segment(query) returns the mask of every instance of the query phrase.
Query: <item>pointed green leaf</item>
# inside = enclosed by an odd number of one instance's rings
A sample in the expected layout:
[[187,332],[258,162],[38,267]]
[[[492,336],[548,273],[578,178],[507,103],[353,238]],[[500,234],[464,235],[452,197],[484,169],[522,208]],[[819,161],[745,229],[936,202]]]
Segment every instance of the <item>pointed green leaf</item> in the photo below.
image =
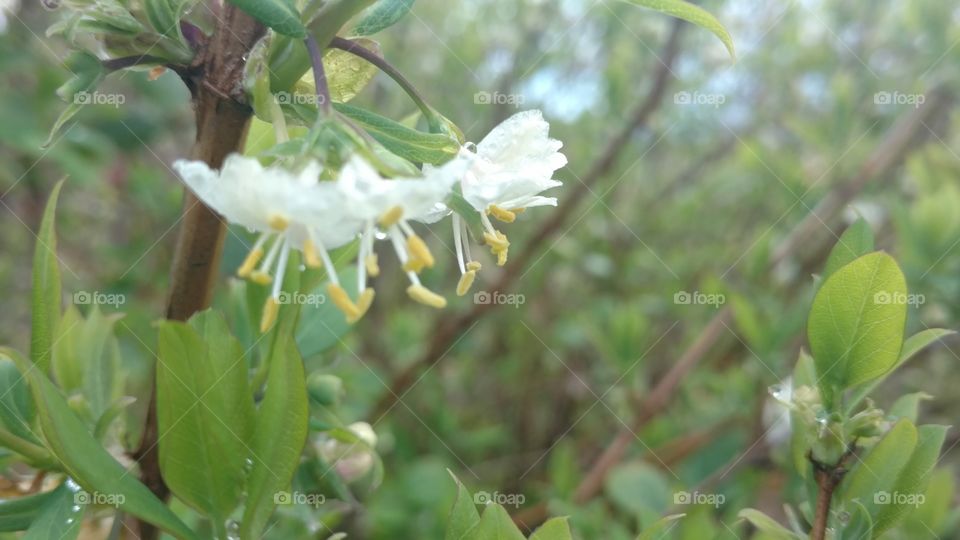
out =
[[[284,342],[274,348],[274,355],[270,363],[265,395],[257,415],[252,458],[253,466],[248,483],[248,494],[240,534],[242,540],[259,539],[274,508],[276,495],[288,489],[306,440],[308,429],[308,400],[305,388],[305,377],[301,357],[292,342]],[[290,336],[294,320],[288,319],[285,326],[278,330],[277,336]]]
[[870,450],[862,460],[858,461],[841,486],[842,491],[840,500],[845,501],[857,500],[864,505],[871,516],[876,516],[880,505],[884,503],[884,493],[889,494],[893,489],[898,476],[907,463],[918,441],[918,432],[916,426],[908,420],[903,419],[897,422]]
[[735,57],[735,50],[732,38],[726,29],[712,14],[700,7],[682,0],[623,0],[630,3],[647,8],[684,20],[708,30],[721,40],[731,57]]
[[66,488],[62,486],[47,492],[22,497],[5,499],[0,500],[0,532],[9,532],[26,530],[35,522],[48,506],[52,505]]
[[34,253],[32,287],[32,322],[30,359],[43,373],[47,373],[50,362],[53,336],[58,326],[61,312],[61,280],[56,249],[55,216],[58,197],[64,181],[62,180],[55,185],[49,197],[43,216]]
[[[353,54],[339,49],[329,49],[324,53],[323,62],[328,81],[330,96],[333,101],[343,103],[350,101],[373,80],[378,71],[376,66]],[[361,37],[356,43],[380,56],[380,45],[375,41]],[[313,72],[308,72],[311,77]]]
[[445,540],[460,540],[466,538],[469,532],[477,526],[480,521],[480,517],[473,499],[470,493],[454,474],[448,470],[449,473],[457,485],[457,495],[449,517],[445,536]]
[[305,38],[307,34],[306,29],[300,19],[294,0],[228,0],[255,19],[278,33],[295,38]]
[[814,299],[808,321],[808,336],[822,391],[827,403],[836,392],[872,380],[886,373],[896,364],[902,344],[907,308],[905,300],[907,291],[905,279],[896,262],[886,253],[876,252],[859,258],[838,270],[826,280]]
[[648,527],[638,536],[637,540],[659,540],[665,537],[666,533],[676,525],[674,522],[684,517],[687,514],[671,514],[673,515],[668,515],[658,520]]
[[41,444],[33,432],[33,424],[35,416],[35,410],[27,384],[13,360],[4,356],[0,356],[0,425],[16,436],[34,444]]
[[166,505],[154,496],[152,492],[110,455],[94,438],[50,380],[33,365],[15,357],[13,359],[29,383],[38,412],[38,417],[47,446],[60,462],[66,472],[81,486],[88,491],[123,497],[123,503],[118,506],[125,511],[155,525],[181,539],[195,540],[196,536]]
[[397,22],[407,13],[411,10],[415,0],[380,0],[365,12],[353,30],[353,34],[359,36],[371,35],[381,31],[391,26]]
[[915,423],[917,420],[919,409],[919,401],[932,399],[932,396],[923,392],[917,392],[904,395],[897,399],[888,411],[888,416],[892,417],[896,419],[905,418],[910,420]]
[[935,342],[947,336],[957,333],[952,330],[933,328],[935,329],[927,329],[917,333],[907,339],[903,344],[899,358],[893,369],[896,369],[909,360],[918,352]]
[[190,506],[223,522],[238,503],[243,487],[252,429],[253,404],[247,378],[247,364],[239,343],[230,333],[223,319],[216,313],[208,310],[194,316],[188,324],[172,321],[161,321],[159,332],[159,360],[157,364],[157,410],[160,432],[165,434],[159,441],[160,466],[165,480],[175,494]]
[[874,535],[879,535],[894,526],[910,511],[923,504],[925,500],[924,494],[927,489],[931,474],[939,458],[948,427],[936,425],[919,426],[917,444],[905,466],[901,470],[887,504],[881,506],[875,520]]
[[489,504],[485,509],[477,526],[468,533],[464,540],[525,540],[524,536],[514,523],[505,509],[500,504]]
[[77,504],[75,500],[75,492],[62,485],[52,492],[53,496],[47,503],[40,514],[20,540],[72,540],[78,537],[81,527],[84,510],[84,506]]
[[874,250],[874,237],[870,226],[863,218],[859,218],[856,222],[846,229],[832,249],[828,257],[822,277],[826,279],[840,268],[869,253]]
[[415,163],[439,164],[450,160],[459,150],[459,143],[446,135],[433,133],[427,133],[409,128],[393,120],[358,107],[334,103],[334,109],[355,121],[369,132],[371,136],[392,152],[403,158]]
[[90,101],[90,95],[104,78],[106,72],[98,58],[85,52],[76,52],[71,55],[66,64],[73,76],[57,90],[57,95],[68,104],[66,108],[59,116],[52,127],[48,137],[42,146],[46,148],[52,143],[55,137],[66,123]]
[[858,501],[853,501],[849,518],[839,531],[838,540],[866,540],[874,537],[874,530],[873,521],[866,508],[863,504]]
[[738,517],[746,520],[758,530],[765,534],[769,540],[798,540],[801,538],[785,527],[759,510],[748,508],[742,510],[738,513]]
[[567,517],[557,517],[549,520],[539,527],[534,532],[529,538],[529,540],[573,540]]

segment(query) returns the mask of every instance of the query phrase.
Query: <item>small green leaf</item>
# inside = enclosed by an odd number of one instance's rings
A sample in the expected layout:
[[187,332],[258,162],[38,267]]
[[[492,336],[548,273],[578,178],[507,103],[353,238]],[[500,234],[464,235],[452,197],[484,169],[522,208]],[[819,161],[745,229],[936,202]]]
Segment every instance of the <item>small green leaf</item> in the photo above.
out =
[[35,409],[26,383],[13,361],[5,356],[0,356],[0,424],[14,435],[34,444],[40,444],[32,429],[35,416]]
[[294,0],[229,0],[235,5],[255,19],[280,34],[299,39],[305,38],[307,34],[306,29],[300,19]]
[[41,513],[21,538],[21,540],[72,540],[78,537],[81,527],[84,510],[83,505],[78,505],[74,499],[75,492],[62,485],[52,492],[52,496],[46,503]]
[[9,532],[27,530],[49,506],[67,489],[62,485],[56,489],[46,492],[22,497],[5,499],[0,500],[0,532]]
[[238,503],[243,486],[251,436],[253,416],[253,403],[247,380],[247,366],[242,349],[218,314],[208,310],[194,316],[188,324],[172,321],[161,321],[159,333],[159,360],[157,364],[157,410],[160,432],[165,434],[159,442],[160,467],[165,480],[175,494],[190,506],[223,522]]
[[480,517],[473,499],[470,493],[454,474],[448,470],[449,473],[457,485],[457,495],[449,516],[445,536],[445,540],[460,540],[466,538],[470,531],[477,527],[480,522]]
[[[299,460],[308,434],[308,401],[305,388],[305,377],[301,358],[292,342],[283,342],[274,348],[274,356],[270,361],[269,372],[264,399],[257,414],[253,448],[253,466],[247,486],[248,494],[240,532],[241,540],[259,539],[275,506],[275,495],[288,489]],[[277,336],[290,336],[294,321],[290,319],[277,324],[285,324],[278,331]]]
[[955,334],[954,330],[939,329],[933,328],[924,330],[913,335],[904,342],[897,362],[894,366],[891,371],[896,369],[909,360],[918,352],[935,342],[947,336]]
[[[329,90],[331,98],[334,102],[345,103],[353,99],[364,88],[369,84],[378,72],[376,66],[353,54],[339,49],[329,49],[324,53],[323,62],[328,81]],[[380,45],[375,41],[361,37],[356,43],[380,56]],[[311,91],[315,93],[315,87],[311,86]],[[308,72],[308,76],[312,77],[312,72]]]
[[726,29],[712,14],[700,7],[682,0],[623,0],[630,3],[647,8],[684,20],[708,30],[721,40],[731,57],[736,58],[735,50],[732,38]]
[[505,509],[500,504],[489,504],[485,509],[481,517],[479,524],[468,533],[464,540],[525,540],[524,536],[514,523]]
[[896,363],[900,353],[906,317],[906,287],[905,278],[893,258],[882,252],[876,252],[859,258],[838,270],[826,280],[814,299],[808,321],[808,337],[817,369],[821,390],[828,405],[838,391],[878,378],[889,371]]
[[900,473],[908,462],[917,444],[918,434],[916,426],[908,420],[903,419],[897,422],[870,450],[863,459],[859,461],[842,484],[841,500],[846,501],[857,500],[866,507],[870,516],[876,516],[881,504],[884,504],[883,495],[892,491]]
[[529,538],[529,540],[573,540],[567,517],[557,517],[549,520],[539,527],[534,532]]
[[947,426],[925,425],[918,428],[918,441],[909,459],[900,472],[892,491],[893,494],[887,504],[881,507],[876,515],[874,534],[878,536],[895,525],[911,510],[924,503],[924,494],[928,486],[931,474],[938,460],[947,430]]
[[334,103],[334,109],[357,122],[379,142],[392,152],[409,161],[416,163],[440,164],[450,160],[459,150],[459,144],[446,135],[440,134],[426,133],[406,127],[399,123],[361,108],[348,105]]
[[74,75],[57,90],[57,95],[68,104],[53,125],[47,139],[42,146],[44,148],[48,147],[65,124],[89,101],[90,93],[93,92],[106,75],[105,69],[96,57],[84,52],[74,52],[66,62],[67,67]]
[[917,392],[904,395],[897,399],[888,411],[888,416],[898,419],[905,418],[910,420],[916,422],[918,415],[920,401],[932,399],[932,396],[923,392]]
[[874,538],[874,530],[873,521],[866,508],[863,504],[858,501],[852,501],[853,510],[849,512],[850,516],[845,525],[839,529],[838,540],[864,540]]
[[637,540],[659,540],[665,537],[667,532],[675,526],[674,522],[684,517],[687,514],[670,514],[658,520],[648,527],[644,529],[642,533],[637,537]]
[[30,359],[43,373],[47,373],[51,359],[53,336],[58,326],[61,313],[61,282],[56,243],[55,216],[58,198],[64,179],[54,186],[47,203],[41,223],[34,252],[32,286],[32,322]]
[[846,229],[832,249],[828,257],[822,277],[825,280],[837,270],[874,250],[874,237],[870,226],[863,218],[859,219]]
[[66,472],[81,486],[91,492],[97,492],[122,497],[121,509],[155,525],[181,539],[195,540],[196,536],[170,509],[107,452],[94,438],[50,380],[31,364],[22,359],[13,358],[21,372],[28,381],[37,407],[41,427],[49,449],[60,462]]
[[759,510],[748,508],[742,510],[738,513],[738,517],[746,520],[758,530],[762,532],[770,540],[799,540],[802,538],[794,533]]
[[391,26],[397,22],[407,13],[411,10],[415,0],[380,0],[365,12],[353,30],[353,35],[360,36],[372,35],[385,29]]

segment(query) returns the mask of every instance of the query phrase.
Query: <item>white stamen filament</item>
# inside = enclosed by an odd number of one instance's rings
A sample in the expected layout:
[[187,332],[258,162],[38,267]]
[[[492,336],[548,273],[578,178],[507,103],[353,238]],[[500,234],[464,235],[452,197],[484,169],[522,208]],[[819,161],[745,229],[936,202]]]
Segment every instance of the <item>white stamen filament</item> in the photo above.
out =
[[[408,260],[408,256],[403,241],[402,234],[397,225],[389,228],[388,234],[395,251],[400,262],[401,266],[405,266]],[[416,273],[412,271],[407,271],[407,274],[411,282],[415,285],[421,285],[420,281]]]
[[464,260],[462,235],[461,234],[461,230],[460,215],[454,214],[452,219],[456,254],[457,256],[457,261],[462,275],[466,272]]
[[281,247],[286,241],[278,237],[276,241],[272,245],[266,257],[261,264],[258,271],[266,275],[276,259]]
[[372,243],[374,232],[372,220],[368,220],[360,242],[357,260],[358,278],[358,293],[362,294],[366,287],[367,281],[366,258],[372,251]]
[[[465,257],[467,262],[473,261],[470,249],[470,245],[469,236],[465,220],[460,219],[460,223],[462,234],[464,240],[463,244]],[[459,220],[459,216],[454,216],[457,217]]]
[[285,238],[277,242],[282,245],[277,265],[277,269],[273,283],[272,296],[276,301],[279,297],[289,257],[290,249],[287,239]]
[[333,263],[325,247],[316,237],[316,236],[311,229],[308,233],[311,241],[317,249],[317,250],[327,272],[329,281],[334,285],[339,286],[339,280]]

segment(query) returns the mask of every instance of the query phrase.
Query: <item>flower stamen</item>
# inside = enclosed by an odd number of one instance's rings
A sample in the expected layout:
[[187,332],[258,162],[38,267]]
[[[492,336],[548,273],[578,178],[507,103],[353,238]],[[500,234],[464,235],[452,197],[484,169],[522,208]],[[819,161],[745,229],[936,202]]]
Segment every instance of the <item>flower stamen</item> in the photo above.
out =
[[516,218],[516,212],[514,211],[505,209],[493,204],[488,206],[486,213],[505,223],[513,223]]

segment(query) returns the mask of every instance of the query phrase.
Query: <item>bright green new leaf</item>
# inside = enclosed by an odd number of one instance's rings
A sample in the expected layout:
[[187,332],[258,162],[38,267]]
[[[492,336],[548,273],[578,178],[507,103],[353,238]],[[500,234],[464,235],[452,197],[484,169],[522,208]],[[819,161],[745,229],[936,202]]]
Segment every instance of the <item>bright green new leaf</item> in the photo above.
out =
[[450,160],[459,150],[459,143],[446,135],[423,132],[409,128],[395,121],[358,107],[342,104],[333,104],[336,110],[360,124],[375,139],[392,152],[409,161],[416,163],[440,164]]
[[230,2],[238,7],[252,17],[278,33],[295,38],[305,38],[307,34],[306,29],[300,19],[294,0],[230,0]]
[[0,425],[16,436],[34,444],[40,444],[31,427],[35,417],[35,409],[25,380],[20,373],[13,361],[5,356],[0,356]]
[[841,485],[842,493],[839,500],[846,501],[858,500],[864,505],[871,516],[876,516],[880,505],[884,503],[884,493],[888,494],[894,491],[897,478],[908,462],[917,444],[918,434],[916,426],[908,420],[901,419],[870,450],[855,466]]
[[822,278],[826,279],[840,268],[869,253],[874,250],[874,236],[869,224],[863,218],[859,219],[846,229],[832,249],[826,262]]
[[549,520],[539,527],[534,532],[529,538],[529,540],[573,540],[567,517],[557,517]]
[[896,364],[901,348],[906,317],[906,286],[905,279],[896,262],[886,253],[876,252],[859,258],[838,270],[826,280],[814,299],[808,321],[808,337],[815,362],[822,392],[828,402],[836,392],[877,378],[886,373]]
[[118,375],[120,362],[119,347],[113,334],[114,326],[123,315],[118,313],[105,314],[95,305],[84,319],[75,306],[70,304],[65,312],[58,329],[51,367],[54,379],[63,392],[69,395],[76,392],[82,392],[93,419],[99,418],[108,407],[119,398],[121,389]]
[[887,412],[888,416],[898,419],[905,418],[910,420],[915,423],[917,420],[920,401],[932,399],[932,396],[924,392],[917,392],[904,395],[897,399]]
[[665,537],[666,533],[675,526],[675,522],[686,516],[686,514],[670,514],[658,520],[648,527],[643,530],[641,534],[637,538],[637,540],[659,540]]
[[41,427],[49,449],[60,462],[66,472],[81,486],[88,491],[121,496],[124,502],[118,506],[123,510],[157,526],[180,539],[194,540],[196,536],[177,516],[144,485],[109,454],[95,439],[76,415],[50,380],[30,363],[15,357],[18,367],[28,381],[37,407]]
[[712,14],[700,7],[682,0],[623,0],[633,4],[644,7],[684,20],[708,30],[721,40],[731,57],[736,57],[733,39],[726,29]]
[[[308,400],[305,388],[305,377],[301,358],[292,342],[283,342],[274,348],[274,356],[270,361],[269,372],[264,399],[257,414],[252,457],[253,465],[247,485],[247,500],[240,531],[241,540],[259,539],[274,508],[277,493],[288,490],[306,440],[308,431]],[[288,319],[278,332],[279,336],[290,335],[294,320]]]
[[54,332],[58,328],[61,312],[61,283],[59,263],[56,251],[55,214],[58,199],[64,180],[60,180],[55,186],[50,194],[37,237],[33,261],[31,331],[30,359],[43,373],[47,373],[50,364]]
[[[323,60],[324,68],[327,76],[330,95],[333,101],[343,103],[350,101],[374,78],[378,71],[376,66],[353,54],[339,49],[329,49],[324,53]],[[368,50],[380,55],[380,45],[375,41],[361,37],[356,43]]]
[[253,417],[253,403],[247,377],[247,364],[239,343],[230,333],[225,322],[218,314],[208,310],[193,317],[188,324],[172,321],[161,321],[159,332],[159,360],[157,364],[157,412],[160,432],[165,434],[159,441],[160,466],[165,480],[175,494],[186,503],[222,523],[238,503],[243,487],[251,437]]
[[480,517],[473,499],[470,493],[466,488],[452,472],[447,470],[457,485],[457,495],[449,516],[445,536],[445,540],[459,540],[465,538],[469,532],[477,526],[480,521]]
[[371,35],[381,31],[391,26],[400,20],[405,14],[409,12],[413,5],[415,0],[380,0],[367,10],[354,28],[352,34],[359,36]]
[[486,507],[477,526],[468,533],[464,540],[525,540],[524,536],[514,523],[504,507],[498,504],[489,504]]
[[54,503],[66,488],[62,485],[53,490],[38,494],[0,500],[0,532],[9,532],[26,530],[34,523],[45,510]]
[[57,95],[67,103],[67,107],[63,110],[51,128],[47,139],[41,146],[45,148],[52,144],[55,137],[66,123],[90,101],[90,95],[96,88],[106,75],[106,71],[96,57],[84,52],[74,52],[65,64],[74,76],[57,90]]
[[900,472],[891,492],[895,494],[885,505],[880,507],[876,515],[874,533],[876,537],[895,525],[910,511],[924,502],[923,497],[929,483],[930,476],[938,460],[948,427],[936,425],[926,425],[918,427],[918,442],[909,459]]
[[82,520],[85,508],[75,502],[75,491],[68,489],[64,484],[51,492],[51,497],[45,504],[42,511],[20,540],[72,540],[77,538],[81,529]]
[[770,540],[799,540],[802,538],[783,526],[779,523],[762,512],[751,508],[741,510],[738,514],[738,517],[746,520],[765,535]]

